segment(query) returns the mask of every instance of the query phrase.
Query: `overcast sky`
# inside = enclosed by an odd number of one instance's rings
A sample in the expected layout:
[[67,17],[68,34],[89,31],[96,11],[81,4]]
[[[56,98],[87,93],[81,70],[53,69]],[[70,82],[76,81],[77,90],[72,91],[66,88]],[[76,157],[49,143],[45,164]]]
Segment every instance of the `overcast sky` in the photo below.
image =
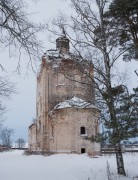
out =
[[[14,141],[20,137],[26,139],[27,141],[28,137],[28,126],[32,123],[32,119],[36,117],[36,78],[32,71],[29,71],[29,74],[26,75],[26,66],[27,62],[26,60],[28,57],[24,55],[22,56],[21,69],[21,75],[13,74],[13,70],[15,69],[18,59],[15,57],[9,58],[9,56],[7,50],[4,51],[6,52],[1,51],[0,54],[0,63],[2,63],[4,67],[6,67],[8,73],[4,73],[5,76],[10,75],[10,79],[16,83],[16,85],[18,93],[14,95],[13,95],[11,99],[7,101],[7,105],[8,109],[7,113],[5,115],[5,120],[4,124],[10,128],[12,128],[15,130]],[[30,0],[31,1],[26,0],[28,4],[28,12],[31,19],[36,22],[47,22],[48,20],[53,18],[57,16],[58,12],[61,11],[68,14],[69,15],[72,13],[71,8],[67,2],[66,0],[39,0],[35,3]],[[128,73],[131,77],[132,78],[127,81],[128,85],[132,86],[136,86],[138,82],[137,78],[133,71],[134,70],[138,67],[138,62],[128,63],[126,66],[126,63],[122,62],[118,65],[120,69],[124,69],[129,66]],[[40,37],[44,43],[45,49],[45,50],[50,49],[53,45],[53,49],[55,45],[50,43],[48,38],[49,34],[49,33],[45,32],[40,35]]]
[[[28,137],[28,126],[32,123],[32,119],[36,117],[36,79],[35,74],[30,70],[26,75],[26,71],[27,61],[28,57],[26,55],[22,55],[21,62],[21,74],[13,73],[16,67],[18,61],[18,57],[14,57],[10,58],[9,55],[7,48],[5,51],[1,50],[0,53],[0,63],[3,65],[7,72],[2,72],[3,77],[4,76],[10,76],[10,80],[16,83],[17,93],[10,98],[10,100],[6,101],[7,106],[8,110],[6,114],[5,115],[5,120],[4,125],[15,130],[14,139],[14,141],[20,137],[26,139],[27,141]],[[27,12],[32,20],[35,22],[46,22],[53,18],[61,11],[65,12],[70,13],[69,7],[66,1],[64,0],[40,0],[35,3],[31,0],[30,1],[26,0],[27,5],[28,3],[28,8]],[[43,42],[45,47],[44,51],[51,48],[55,44],[51,44],[49,41],[49,33],[45,32],[43,32],[40,36],[40,37]],[[41,58],[37,60],[40,61]]]

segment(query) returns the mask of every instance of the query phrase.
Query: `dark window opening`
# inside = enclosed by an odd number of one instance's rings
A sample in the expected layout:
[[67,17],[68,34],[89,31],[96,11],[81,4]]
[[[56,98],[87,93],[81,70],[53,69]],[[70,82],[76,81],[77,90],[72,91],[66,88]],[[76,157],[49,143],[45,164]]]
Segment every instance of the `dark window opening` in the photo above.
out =
[[80,131],[81,134],[86,134],[86,132],[85,127],[81,127],[80,129],[81,133]]
[[52,124],[52,137],[54,137],[54,126]]
[[85,153],[85,148],[81,148],[81,154]]

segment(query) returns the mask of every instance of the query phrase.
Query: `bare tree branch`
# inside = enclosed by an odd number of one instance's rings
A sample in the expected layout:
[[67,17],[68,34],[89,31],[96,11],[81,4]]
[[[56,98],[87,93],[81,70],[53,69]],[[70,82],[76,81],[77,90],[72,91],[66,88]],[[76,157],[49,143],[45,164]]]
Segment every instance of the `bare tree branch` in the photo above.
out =
[[[37,38],[37,33],[41,31],[45,28],[45,26],[41,24],[37,24],[39,25],[33,23],[28,20],[28,16],[26,12],[26,6],[24,1],[22,0],[0,0],[0,37],[1,47],[5,47],[10,49],[8,50],[13,52],[19,50],[19,60],[23,49],[29,56],[30,61],[31,61],[38,58],[40,53],[42,52],[42,44]],[[19,70],[20,59],[18,65],[17,69]],[[2,68],[2,63],[1,66]]]

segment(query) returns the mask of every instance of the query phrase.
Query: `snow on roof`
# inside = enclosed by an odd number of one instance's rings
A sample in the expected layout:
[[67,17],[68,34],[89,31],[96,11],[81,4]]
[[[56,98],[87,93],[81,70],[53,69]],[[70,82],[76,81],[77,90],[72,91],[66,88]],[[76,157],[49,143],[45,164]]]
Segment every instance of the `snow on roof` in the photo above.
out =
[[49,50],[47,50],[42,57],[42,59],[46,59],[45,60],[53,69],[57,69],[60,68],[62,61],[63,60],[72,61],[76,61],[77,63],[81,63],[82,67],[83,65],[87,66],[85,65],[89,66],[90,64],[83,60],[84,59],[80,57],[69,52],[67,53],[60,52],[59,50],[51,49]]
[[56,109],[60,109],[73,107],[78,108],[92,108],[97,109],[97,107],[90,103],[83,100],[79,98],[74,96],[72,99],[66,100],[65,101],[58,104],[53,108]]
[[52,57],[60,57],[60,55],[59,50],[55,50],[51,49],[52,50],[47,50],[45,54],[47,55],[45,56]]
[[52,50],[47,50],[45,54],[48,59],[54,57],[52,58],[56,58],[63,59],[61,58],[66,59],[72,59],[72,55],[69,53],[67,54],[62,52],[62,54],[59,50],[55,50],[51,49]]

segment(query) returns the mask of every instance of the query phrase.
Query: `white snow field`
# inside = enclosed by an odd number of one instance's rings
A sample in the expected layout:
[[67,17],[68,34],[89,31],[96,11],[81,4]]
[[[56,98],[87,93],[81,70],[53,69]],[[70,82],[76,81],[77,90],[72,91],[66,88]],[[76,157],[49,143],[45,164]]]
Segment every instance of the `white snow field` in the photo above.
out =
[[74,154],[58,154],[49,156],[35,155],[31,155],[29,156],[23,155],[23,151],[15,150],[13,151],[0,153],[0,180],[108,180],[107,175],[107,162],[108,160],[110,175],[111,175],[110,180],[136,180],[138,176],[138,153],[128,153],[124,154],[125,166],[127,174],[127,177],[117,175],[116,170],[116,164],[115,155],[105,155],[93,158],[88,156],[85,154],[80,155]]

